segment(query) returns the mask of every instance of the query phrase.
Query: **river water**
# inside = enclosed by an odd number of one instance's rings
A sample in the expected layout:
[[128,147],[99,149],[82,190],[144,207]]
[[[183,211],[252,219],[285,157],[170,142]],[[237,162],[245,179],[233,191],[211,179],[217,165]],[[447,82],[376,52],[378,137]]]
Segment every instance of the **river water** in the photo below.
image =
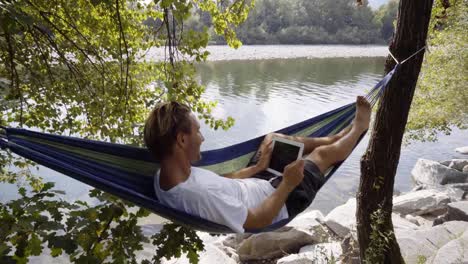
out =
[[[207,100],[215,100],[219,102],[214,112],[215,116],[221,118],[232,116],[235,120],[235,125],[228,131],[214,131],[202,123],[202,132],[206,138],[202,150],[219,148],[234,144],[274,131],[333,109],[353,101],[357,95],[363,95],[383,77],[384,61],[388,48],[381,46],[316,45],[318,46],[244,46],[238,50],[233,50],[223,46],[208,47],[211,54],[209,62],[197,65],[200,82],[207,87],[203,98]],[[455,130],[451,136],[440,135],[438,143],[425,143],[417,142],[403,147],[396,177],[395,188],[398,192],[408,191],[412,188],[411,177],[411,170],[418,158],[437,160],[444,160],[463,156],[453,150],[468,143],[468,137],[466,131]],[[321,190],[309,209],[320,209],[324,214],[355,195],[359,182],[359,160],[365,149],[369,140],[367,135],[352,154]],[[46,168],[41,167],[37,173],[47,181],[55,181],[57,189],[66,190],[68,200],[79,199],[88,200],[87,194],[90,187]],[[0,184],[0,202],[18,197],[16,188],[9,184]],[[150,60],[164,59],[162,50],[154,49],[146,56]]]

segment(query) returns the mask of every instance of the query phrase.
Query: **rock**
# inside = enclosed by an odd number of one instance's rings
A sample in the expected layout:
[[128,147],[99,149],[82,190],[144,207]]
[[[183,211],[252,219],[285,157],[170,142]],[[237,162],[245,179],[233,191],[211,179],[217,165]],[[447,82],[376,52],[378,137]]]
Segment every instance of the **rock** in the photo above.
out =
[[439,249],[435,255],[431,258],[429,258],[427,263],[440,264],[451,264],[468,263],[468,231],[465,231],[462,236],[449,242]]
[[[217,247],[211,244],[204,244],[204,251],[199,252],[199,263],[208,264],[216,264],[220,263],[227,264],[236,264],[239,262],[235,259],[230,257],[227,254]],[[157,263],[166,264],[191,264],[185,253],[181,257],[177,258],[173,258],[169,259],[163,258]],[[154,253],[154,246],[150,245],[148,248],[144,248],[147,253],[143,254],[143,259],[151,260]],[[45,263],[50,263],[48,262],[42,262]]]
[[297,253],[301,247],[310,244],[318,243],[327,241],[329,237],[327,232],[321,225],[317,225],[308,230],[298,228],[288,227],[287,226],[279,229],[273,232],[267,232],[258,234],[254,234],[242,241],[237,249],[237,252],[241,261],[242,261],[277,258],[282,256],[286,253]]
[[433,189],[434,191],[447,193],[446,194],[450,197],[451,202],[460,201],[460,200],[464,200],[467,195],[468,191],[468,183],[458,183],[454,184],[449,184],[437,186],[435,186],[423,184],[415,186],[410,192],[413,192],[421,190],[426,190]]
[[[224,251],[213,245],[207,244],[205,244],[204,251],[200,253],[200,258],[199,263],[211,263],[216,264],[214,263],[232,264],[236,264],[237,262],[235,258],[231,258],[231,256],[227,255]],[[177,262],[177,264],[181,263]]]
[[[456,221],[451,221],[438,226],[419,230],[409,230],[395,229],[395,234],[403,257],[406,263],[420,263],[417,261],[421,258],[429,259],[438,254],[438,250],[443,248],[449,242],[460,237],[468,228],[468,222]],[[432,263],[431,261],[426,263]]]
[[[445,185],[448,186],[454,189],[458,189],[466,192],[467,190],[468,192],[468,183],[457,183],[459,184],[455,184]],[[463,199],[462,197],[461,199]]]
[[313,210],[298,215],[290,222],[285,226],[287,226],[299,228],[303,228],[310,227],[317,225],[318,225],[323,222],[324,218],[323,214],[318,210]]
[[394,228],[405,229],[418,229],[419,226],[406,219],[395,213],[392,213],[392,221]]
[[343,253],[340,259],[341,259],[343,263],[352,264],[359,264],[361,263],[360,258],[359,247],[357,239],[355,238],[350,234],[348,236],[344,238],[341,244],[342,249]]
[[464,146],[466,147],[460,147],[455,149],[455,151],[460,153],[463,154],[468,154],[468,146]]
[[447,206],[448,209],[446,214],[442,216],[441,216],[434,221],[434,225],[438,225],[448,221],[467,221],[468,223],[468,201],[459,201],[461,202],[449,203]]
[[409,214],[405,216],[405,219],[416,225],[421,228],[429,228],[433,226],[433,221],[428,220],[420,216],[414,216]]
[[468,174],[448,167],[441,164],[435,161],[428,160],[424,159],[419,159],[416,163],[414,167],[411,172],[413,180],[417,184],[438,185],[442,185],[450,183],[463,183],[467,182],[468,178]]
[[452,161],[453,160],[446,160],[444,161],[440,161],[439,163],[443,165],[448,167]]
[[312,245],[307,246],[302,248],[298,254],[293,254],[282,258],[277,261],[277,264],[306,264],[315,263],[319,264],[336,263],[342,263],[336,261],[342,253],[342,249],[339,242],[334,242],[332,243],[324,243]]
[[462,221],[468,221],[468,201],[459,201],[461,202],[457,202],[448,204],[448,211],[449,221],[455,221],[453,220]]
[[330,222],[336,223],[348,229],[348,230],[352,230],[355,229],[356,223],[356,198],[351,198],[353,199],[349,199],[346,203],[335,208],[325,217],[325,222]]
[[[337,207],[330,212],[325,218],[325,222],[324,224],[340,237],[344,238],[349,232],[353,233],[356,229],[356,199],[353,198],[348,200],[346,204]],[[415,212],[418,208],[418,200],[422,196],[416,196],[412,197],[407,194],[405,195],[394,198],[394,206],[393,211],[398,213],[407,214],[406,212]],[[415,224],[401,217],[398,214],[392,213],[392,221],[395,228],[408,229],[416,229],[417,227]],[[447,195],[447,200],[444,205],[451,201],[450,200]],[[429,195],[426,195],[421,198],[424,198]],[[400,198],[401,203],[398,202]],[[424,190],[419,192],[426,191]]]
[[449,165],[448,167],[459,171],[463,171],[463,168],[466,166],[468,166],[468,159],[453,159]]
[[230,247],[234,249],[237,249],[240,243],[245,239],[251,236],[253,234],[249,234],[245,233],[247,234],[233,234],[226,236],[226,238],[221,242],[223,245],[224,246]]
[[462,172],[464,173],[468,173],[468,165],[467,165],[463,167]]
[[416,215],[420,215],[430,213],[437,214],[439,215],[445,213],[446,206],[451,200],[449,196],[445,192],[441,192],[433,189],[427,190],[422,190],[414,192],[410,192],[406,194],[400,196],[394,197],[393,202],[393,212],[399,213],[403,215],[411,214]]
[[343,238],[347,236],[350,232],[351,231],[349,228],[345,227],[340,224],[335,222],[333,220],[329,220],[323,223],[329,228],[332,233],[341,238]]

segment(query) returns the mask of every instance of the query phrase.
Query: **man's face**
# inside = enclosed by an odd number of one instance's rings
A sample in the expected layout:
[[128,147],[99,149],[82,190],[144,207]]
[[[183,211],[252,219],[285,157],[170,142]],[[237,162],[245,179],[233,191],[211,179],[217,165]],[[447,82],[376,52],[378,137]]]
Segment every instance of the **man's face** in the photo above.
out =
[[201,145],[204,140],[204,138],[200,130],[200,125],[196,117],[192,114],[190,114],[191,126],[191,130],[190,134],[187,134],[188,143],[187,146],[187,152],[191,163],[195,163],[201,159],[201,154],[200,149]]

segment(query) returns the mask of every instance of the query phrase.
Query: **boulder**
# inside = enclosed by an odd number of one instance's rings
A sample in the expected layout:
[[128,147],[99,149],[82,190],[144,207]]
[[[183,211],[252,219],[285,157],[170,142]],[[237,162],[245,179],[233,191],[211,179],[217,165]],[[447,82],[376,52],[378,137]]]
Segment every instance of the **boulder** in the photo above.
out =
[[464,146],[466,147],[460,147],[455,149],[455,151],[460,153],[463,154],[468,154],[468,146]]
[[414,230],[419,228],[419,226],[414,223],[413,223],[407,219],[403,218],[399,215],[395,213],[392,213],[392,222],[395,229],[397,228],[400,229],[414,229]]
[[233,234],[226,236],[224,240],[221,241],[222,245],[225,246],[230,247],[234,249],[237,249],[242,241],[247,238],[251,236],[253,234],[249,234],[245,233],[246,234]]
[[[438,226],[432,227],[427,229],[411,230],[395,229],[395,234],[403,257],[406,263],[420,263],[417,261],[423,258],[428,259],[433,258],[434,255],[437,255],[438,251],[451,241],[457,239],[468,230],[468,222],[456,221],[451,221]],[[426,263],[432,263],[431,261]]]
[[278,260],[276,264],[306,264],[315,263],[319,264],[338,263],[342,262],[337,261],[338,257],[342,254],[342,249],[340,243],[336,242],[331,243],[323,243],[319,244],[311,245],[301,248],[300,253],[296,254],[289,255]]
[[434,192],[438,192],[446,194],[450,198],[451,202],[454,202],[459,201],[464,199],[464,194],[468,189],[468,183],[459,183],[457,184],[449,184],[437,186],[426,185],[424,184],[415,186],[409,193],[410,193],[422,190],[433,190]]
[[420,216],[414,216],[409,214],[404,217],[404,218],[412,223],[416,225],[420,228],[429,228],[433,226],[433,221],[427,219]]
[[355,229],[356,223],[356,199],[354,198],[350,198],[346,203],[335,208],[325,217],[325,223],[335,223],[350,230],[351,230]]
[[440,161],[439,163],[443,165],[448,167],[452,161],[453,160],[446,160],[444,161]]
[[324,218],[323,214],[318,210],[313,210],[303,213],[302,213],[297,216],[290,222],[285,226],[288,226],[298,228],[304,228],[311,227],[317,225],[318,225],[323,222]]
[[286,226],[275,231],[256,234],[252,235],[240,243],[237,249],[237,252],[241,261],[268,259],[280,257],[287,253],[297,253],[302,246],[328,241],[329,237],[327,232],[324,227],[320,225],[317,225],[308,230],[299,228],[288,227]]
[[[324,224],[328,227],[336,234],[343,239],[349,232],[353,233],[356,229],[356,200],[357,199],[353,198],[348,200],[346,204],[339,206],[332,210],[325,218],[325,222]],[[397,213],[392,213],[392,221],[395,228],[408,229],[416,229],[418,226],[411,222],[401,217]],[[407,204],[408,206],[413,205],[415,208],[417,205],[417,199],[421,198],[420,196],[416,196],[410,200],[412,203],[406,203],[406,199],[401,199],[402,203],[396,205],[402,206],[395,208],[395,200],[399,201],[397,198],[403,196],[399,196],[396,198],[394,198],[394,206],[393,211],[400,213],[408,211],[411,212],[416,211],[416,209],[411,207],[406,209]],[[407,193],[405,197],[410,198]],[[449,198],[446,203],[450,202]],[[402,210],[395,210],[400,209]]]
[[[445,186],[448,186],[454,189],[458,189],[462,191],[461,193],[463,194],[463,190],[464,192],[468,192],[468,183],[460,183],[456,184],[450,184]],[[462,200],[465,198],[461,197],[461,201]]]
[[427,190],[423,190],[412,192],[407,193],[403,195],[399,196],[393,198],[393,212],[395,212],[404,215],[411,214],[416,215],[420,215],[424,214],[431,213],[438,215],[445,213],[446,205],[452,201],[447,193],[432,189]]
[[468,173],[468,165],[467,165],[463,167],[462,172],[464,173]]
[[463,168],[468,165],[468,159],[453,159],[449,165],[448,167],[459,171],[463,171]]
[[439,249],[433,257],[429,258],[427,263],[440,264],[451,264],[468,263],[468,231],[465,231],[460,237],[449,242]]
[[[236,259],[229,256],[222,250],[216,246],[208,243],[209,244],[204,244],[204,250],[201,252],[199,252],[199,263],[208,264],[216,264],[220,263],[227,264],[237,264],[238,262]],[[148,244],[148,246],[144,246],[143,251],[138,252],[138,264],[144,259],[151,260],[154,254],[154,245]],[[166,264],[190,264],[189,259],[185,253],[178,258],[173,258],[169,259],[163,258],[157,263]],[[43,263],[51,263],[49,262],[40,262]],[[62,263],[69,262],[67,261]]]
[[464,173],[455,169],[447,167],[443,165],[438,162],[419,158],[411,172],[413,180],[417,184],[438,185],[442,185],[450,183],[463,183],[467,182],[468,178],[468,173]]
[[341,245],[343,252],[342,257],[341,255],[340,259],[343,263],[352,264],[359,264],[361,263],[360,258],[359,247],[357,239],[350,234],[342,240]]
[[447,206],[448,209],[446,214],[442,216],[441,216],[434,221],[434,225],[438,225],[448,221],[467,221],[468,223],[468,201],[459,201],[461,202],[449,203]]
[[333,221],[333,220],[329,220],[323,223],[325,224],[323,225],[327,226],[330,231],[336,236],[340,238],[343,238],[347,236],[351,231],[352,230],[347,227],[345,227],[340,224]]

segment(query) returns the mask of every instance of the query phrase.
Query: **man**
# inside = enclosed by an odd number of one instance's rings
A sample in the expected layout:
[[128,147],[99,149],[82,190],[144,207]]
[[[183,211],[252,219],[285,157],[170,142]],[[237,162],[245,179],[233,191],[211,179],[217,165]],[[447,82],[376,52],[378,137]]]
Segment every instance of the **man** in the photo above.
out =
[[[200,125],[197,119],[187,106],[174,102],[170,102],[158,104],[147,119],[144,130],[144,140],[149,150],[160,163],[160,169],[155,177],[154,184],[156,195],[163,204],[229,227],[236,232],[242,233],[246,229],[262,228],[282,219],[294,216],[309,206],[318,190],[324,183],[324,174],[332,165],[345,159],[351,152],[360,137],[369,127],[371,108],[369,102],[363,97],[359,96],[356,101],[357,113],[352,125],[336,135],[319,138],[310,138],[294,137],[278,134],[270,134],[266,136],[258,152],[257,162],[239,171],[221,176],[209,171],[191,165],[201,159],[200,148],[204,138],[200,131]],[[271,155],[271,142],[273,135],[304,143],[304,151],[305,157],[290,164],[284,170],[282,179],[271,182],[267,180],[269,176],[264,172],[268,167]]]

